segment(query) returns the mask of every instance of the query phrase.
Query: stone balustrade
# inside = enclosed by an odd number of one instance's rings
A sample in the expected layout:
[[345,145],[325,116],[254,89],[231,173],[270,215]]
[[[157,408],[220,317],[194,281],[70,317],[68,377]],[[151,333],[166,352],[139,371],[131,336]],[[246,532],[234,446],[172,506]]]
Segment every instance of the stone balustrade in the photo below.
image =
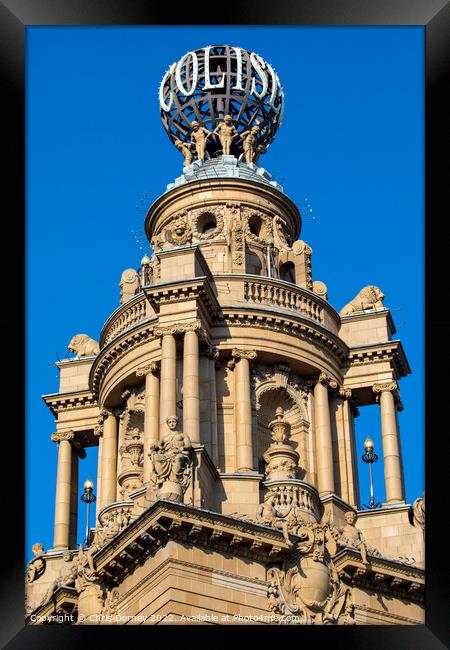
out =
[[[215,277],[219,303],[223,306],[243,304],[249,306],[255,306],[259,305],[289,312],[302,316],[322,326],[334,334],[338,333],[340,325],[340,317],[330,304],[318,295],[307,289],[294,284],[273,278],[243,274],[217,274]],[[144,294],[140,293],[127,302],[114,312],[105,324],[100,341],[100,348],[104,347],[114,339],[133,326],[150,318],[154,313]],[[161,289],[165,284],[157,284],[155,288]]]
[[297,479],[285,479],[283,480],[268,480],[263,483],[266,491],[271,493],[275,499],[275,508],[281,513],[285,513],[293,507],[303,512],[306,519],[315,522],[320,521],[322,513],[322,507],[317,490],[311,485]]
[[340,317],[330,304],[318,295],[307,289],[291,283],[273,278],[240,274],[220,274],[215,277],[218,294],[218,299],[221,306],[234,305],[241,303],[250,306],[262,306],[280,310],[285,310],[307,318],[321,325],[336,335],[340,326]]
[[111,316],[105,324],[100,341],[100,347],[103,347],[115,338],[136,324],[144,321],[154,314],[150,306],[143,293],[140,293],[117,309]]

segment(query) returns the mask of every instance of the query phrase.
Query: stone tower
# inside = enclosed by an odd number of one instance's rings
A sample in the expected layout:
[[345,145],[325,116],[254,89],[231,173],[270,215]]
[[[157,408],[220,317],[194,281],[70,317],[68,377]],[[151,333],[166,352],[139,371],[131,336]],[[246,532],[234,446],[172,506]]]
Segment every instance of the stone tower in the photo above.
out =
[[[338,313],[328,301],[326,284],[313,278],[311,248],[302,240],[300,211],[259,162],[283,121],[284,96],[276,71],[258,55],[233,46],[211,46],[188,53],[164,75],[159,93],[164,128],[185,159],[182,173],[150,207],[144,225],[153,254],[142,259],[138,269],[125,269],[120,280],[120,306],[108,317],[97,343],[86,335],[75,335],[68,348],[78,356],[60,362],[60,392],[43,397],[58,423],[52,439],[58,446],[54,547],[47,552],[37,543],[27,570],[27,620],[32,624],[65,613],[73,623],[202,623],[309,624],[423,623],[424,555],[424,497],[406,505],[397,411],[401,408],[399,380],[411,371],[380,288],[368,285]],[[360,407],[379,402],[387,501],[378,508],[360,510],[354,425]],[[87,545],[77,547],[78,460],[89,446],[98,446],[96,522]]]

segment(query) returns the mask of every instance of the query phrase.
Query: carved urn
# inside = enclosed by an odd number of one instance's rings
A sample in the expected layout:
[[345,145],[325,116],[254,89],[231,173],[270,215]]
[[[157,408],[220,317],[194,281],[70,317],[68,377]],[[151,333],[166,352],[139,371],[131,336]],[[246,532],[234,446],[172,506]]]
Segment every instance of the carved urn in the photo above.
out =
[[299,460],[299,454],[292,447],[289,443],[289,425],[284,419],[284,410],[279,406],[276,410],[276,418],[268,424],[272,434],[272,443],[263,456],[266,465],[266,476],[268,480],[295,479]]

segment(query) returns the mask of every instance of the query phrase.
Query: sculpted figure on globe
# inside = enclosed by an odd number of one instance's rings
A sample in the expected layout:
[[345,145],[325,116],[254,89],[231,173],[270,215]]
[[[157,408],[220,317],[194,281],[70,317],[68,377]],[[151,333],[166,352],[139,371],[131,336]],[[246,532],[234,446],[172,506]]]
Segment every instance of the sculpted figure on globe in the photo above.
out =
[[273,67],[257,54],[235,46],[217,45],[202,48],[188,52],[176,63],[171,65],[162,80],[159,91],[160,112],[163,125],[170,139],[185,157],[185,166],[189,165],[189,145],[194,145],[198,161],[202,161],[222,155],[233,155],[239,160],[244,159],[248,163],[255,163],[259,154],[265,152],[273,140],[282,122],[284,109],[284,94],[278,77]]

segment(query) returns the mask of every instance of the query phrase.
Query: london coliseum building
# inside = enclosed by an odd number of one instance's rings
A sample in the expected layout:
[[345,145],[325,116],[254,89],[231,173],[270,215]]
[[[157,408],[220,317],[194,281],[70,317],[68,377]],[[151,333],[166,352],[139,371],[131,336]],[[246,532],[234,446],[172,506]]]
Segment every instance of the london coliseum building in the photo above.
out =
[[[78,356],[59,362],[60,392],[43,397],[56,420],[57,476],[53,549],[35,543],[26,578],[27,623],[120,624],[214,623],[293,624],[411,624],[424,622],[424,496],[406,505],[397,411],[401,409],[399,382],[410,370],[381,289],[368,285],[339,312],[328,302],[326,284],[313,278],[312,249],[302,240],[300,211],[259,162],[283,120],[284,96],[277,74],[260,56],[237,47],[211,46],[188,53],[167,70],[160,87],[161,116],[166,133],[185,159],[182,173],[151,206],[144,222],[153,257],[144,256],[138,269],[126,269],[121,276],[120,304],[107,320],[97,342],[84,334],[75,335],[68,348]],[[386,499],[382,506],[360,510],[354,425],[359,408],[379,403]],[[78,461],[91,446],[98,446],[96,522],[86,545],[77,548]],[[368,461],[373,451],[369,440],[365,442]]]

